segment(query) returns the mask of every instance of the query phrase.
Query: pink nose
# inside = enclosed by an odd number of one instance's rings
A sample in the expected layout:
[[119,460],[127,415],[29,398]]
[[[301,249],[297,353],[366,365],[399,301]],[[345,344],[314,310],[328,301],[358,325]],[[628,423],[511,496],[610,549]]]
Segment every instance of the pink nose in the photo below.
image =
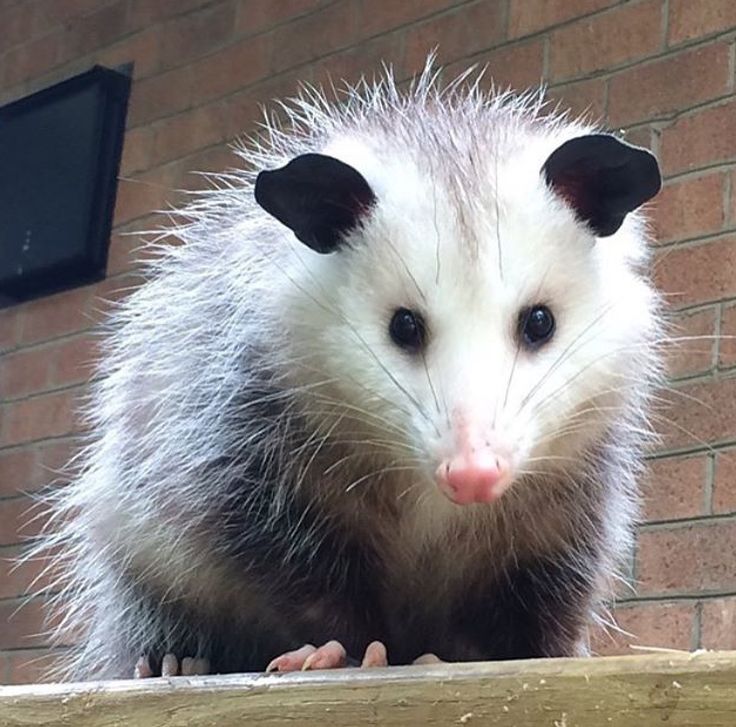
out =
[[442,462],[436,472],[438,484],[445,495],[456,504],[487,503],[493,502],[503,494],[511,482],[510,467],[505,459],[492,453],[484,453],[468,456],[458,456]]

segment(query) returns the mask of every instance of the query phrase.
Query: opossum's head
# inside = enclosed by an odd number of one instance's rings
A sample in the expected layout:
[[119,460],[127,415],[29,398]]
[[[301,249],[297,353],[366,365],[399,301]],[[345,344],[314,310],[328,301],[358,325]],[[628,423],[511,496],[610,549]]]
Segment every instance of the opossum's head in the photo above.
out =
[[660,175],[653,155],[606,134],[568,135],[532,134],[521,143],[484,153],[482,144],[446,151],[465,157],[449,160],[433,150],[382,149],[377,143],[335,142],[320,154],[300,155],[281,168],[260,173],[255,191],[258,204],[294,232],[295,264],[289,267],[289,335],[298,360],[310,362],[295,378],[321,393],[312,408],[325,427],[385,452],[384,468],[422,472],[454,503],[492,502],[530,474],[564,470],[630,405],[628,393],[646,373],[646,350],[653,332],[653,292],[635,270],[642,246],[641,223],[632,212],[659,191]]

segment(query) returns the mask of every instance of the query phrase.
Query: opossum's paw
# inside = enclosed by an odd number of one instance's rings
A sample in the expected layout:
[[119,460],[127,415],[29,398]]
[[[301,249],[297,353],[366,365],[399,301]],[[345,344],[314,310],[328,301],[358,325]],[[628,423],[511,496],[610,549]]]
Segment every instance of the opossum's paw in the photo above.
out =
[[344,667],[347,662],[347,655],[343,646],[339,642],[332,640],[318,648],[310,644],[305,645],[298,649],[281,655],[272,660],[266,668],[266,672],[288,672],[293,671],[337,668]]
[[[164,656],[161,663],[160,676],[166,677],[177,676],[185,676],[204,675],[209,673],[210,668],[209,661],[203,658],[199,658],[185,657],[180,660],[173,654],[169,653]],[[142,655],[136,664],[134,674],[135,678],[146,678],[157,676],[151,667],[150,660],[147,655]]]
[[[310,644],[304,646],[297,650],[285,653],[271,661],[266,670],[268,672],[285,672],[303,670],[335,669],[350,666],[358,666],[358,662],[348,657],[345,648],[337,641],[333,640],[318,648]],[[365,668],[388,666],[386,647],[380,642],[374,641],[367,647],[360,665]]]
[[415,659],[412,663],[414,665],[426,665],[430,664],[445,663],[440,659],[436,655],[431,653],[427,653],[420,656]]

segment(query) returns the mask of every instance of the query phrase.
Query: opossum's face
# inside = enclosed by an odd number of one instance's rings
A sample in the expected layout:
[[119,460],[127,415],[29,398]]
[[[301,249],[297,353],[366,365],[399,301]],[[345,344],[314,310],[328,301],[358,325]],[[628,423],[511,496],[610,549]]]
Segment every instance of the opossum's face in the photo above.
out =
[[560,144],[542,138],[511,159],[470,165],[476,177],[426,173],[410,160],[377,162],[357,155],[354,167],[329,156],[304,155],[280,170],[262,174],[255,191],[259,202],[321,256],[305,251],[295,268],[294,312],[300,324],[292,333],[318,375],[305,375],[335,407],[328,425],[383,453],[386,470],[423,472],[455,504],[492,502],[526,475],[563,471],[621,412],[635,378],[643,374],[646,346],[652,334],[652,292],[633,270],[642,242],[637,220],[623,218],[659,191],[660,177],[652,155],[606,136],[589,135]]

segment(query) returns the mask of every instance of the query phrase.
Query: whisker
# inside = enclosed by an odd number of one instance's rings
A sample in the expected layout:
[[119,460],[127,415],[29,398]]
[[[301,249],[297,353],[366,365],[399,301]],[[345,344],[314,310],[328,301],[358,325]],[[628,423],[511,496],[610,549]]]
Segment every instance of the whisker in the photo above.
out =
[[563,350],[543,375],[522,400],[521,406],[516,414],[520,413],[542,384],[571,353],[579,349],[574,346],[596,325],[612,308],[612,304],[608,304],[603,311],[590,322]]

